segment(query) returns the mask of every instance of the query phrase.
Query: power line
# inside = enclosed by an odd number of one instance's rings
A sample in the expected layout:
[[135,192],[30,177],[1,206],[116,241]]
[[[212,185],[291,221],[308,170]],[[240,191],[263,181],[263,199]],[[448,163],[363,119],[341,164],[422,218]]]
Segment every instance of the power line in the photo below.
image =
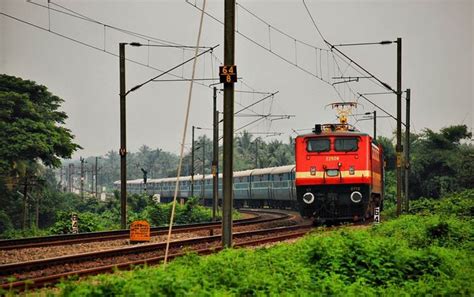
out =
[[[115,57],[119,57],[119,55],[115,53],[109,51],[105,49],[100,48],[94,45],[90,44],[57,32],[47,29],[35,24],[19,18],[5,13],[0,11],[0,15],[2,15],[6,17],[27,25],[31,26],[37,29],[44,31],[73,42],[90,48],[110,55]],[[165,71],[156,67],[148,65],[138,61],[128,58],[126,58],[127,61],[132,63],[158,71],[163,73]],[[166,73],[169,75],[174,77],[179,78],[185,79],[185,77],[171,73]],[[194,83],[210,88],[207,85],[199,82]]]
[[[383,112],[395,120],[397,120],[397,118],[378,105],[376,104],[365,96],[363,94],[359,93],[358,92],[359,97],[361,97]],[[405,124],[402,120],[401,124],[405,126]]]
[[[252,38],[244,34],[239,31],[234,31],[239,35],[255,45],[265,50],[291,65],[312,76],[324,82],[329,85],[331,85],[331,83],[330,82],[325,80],[321,77],[314,73],[298,65],[292,61],[273,51],[268,48],[264,45],[258,42]],[[223,25],[225,23],[216,17],[208,12],[204,12],[207,16],[219,23]],[[186,4],[187,3],[198,10],[202,12],[201,8],[200,8],[196,5],[186,0]],[[317,49],[323,51],[327,51],[327,50],[316,48]]]
[[[196,53],[195,57],[189,59],[179,64],[160,74],[151,78],[144,82],[132,88],[128,91],[127,91],[125,95],[136,90],[145,85],[168,73],[182,66],[187,63],[196,59],[200,56],[208,52],[209,51],[211,51],[219,45],[217,45],[205,51],[198,54],[197,53],[197,48],[195,49]],[[194,78],[192,78],[191,81],[194,82]]]
[[303,0],[303,3],[311,19],[313,24],[323,41],[326,43],[326,40],[319,29],[313,17],[310,12],[308,7],[307,6],[305,2],[305,0]]
[[245,11],[266,25],[270,28],[287,37],[292,40],[301,44],[312,48],[315,49],[326,50],[310,44],[309,44],[294,37],[272,25],[246,8],[241,4],[237,2],[236,1],[236,6],[239,6]]
[[[85,15],[64,6],[53,2],[48,0],[48,6],[43,5],[29,0],[30,3],[47,9],[51,9],[57,12],[73,17],[86,21],[94,23],[98,25],[104,26],[104,51],[106,51],[105,42],[105,32],[106,28],[110,28],[124,33],[133,36],[143,39],[148,41],[148,46],[154,46],[149,43],[151,40],[164,45],[161,46],[182,48],[183,50],[188,49],[192,49],[195,47],[182,45],[175,42],[165,40],[135,32],[114,26],[105,23],[89,17]],[[49,7],[49,2],[58,7],[66,11],[64,11]],[[256,92],[252,87],[253,93],[272,94],[267,92]],[[159,71],[163,72],[160,76],[165,74],[169,72],[158,69]],[[134,90],[141,85],[131,88]],[[177,80],[163,80],[166,81],[179,81]],[[250,88],[245,82],[241,82],[245,85]],[[190,80],[185,78],[184,79],[184,74],[182,80]],[[217,58],[211,51],[211,53],[217,60]],[[139,43],[135,43],[133,44],[139,45]],[[246,92],[244,91],[237,91],[240,92]],[[212,64],[212,58],[211,61]],[[172,75],[178,77],[178,76]]]
[[[179,47],[183,46],[183,48],[188,48],[178,43],[158,38],[139,33],[118,27],[102,22],[75,11],[62,5],[56,3],[52,1],[48,1],[48,6],[29,0],[27,2],[37,6],[63,14],[89,22],[111,29],[124,33],[128,35],[140,38],[149,41],[153,41],[157,43],[174,45]],[[63,11],[58,9],[52,8],[49,5],[50,3],[66,11]]]
[[249,105],[248,106],[241,109],[234,113],[234,115],[235,115],[245,110],[246,110],[251,107],[269,98],[274,96],[275,95],[279,93],[279,91],[274,92],[276,93],[271,93],[271,94],[266,96],[259,100]]

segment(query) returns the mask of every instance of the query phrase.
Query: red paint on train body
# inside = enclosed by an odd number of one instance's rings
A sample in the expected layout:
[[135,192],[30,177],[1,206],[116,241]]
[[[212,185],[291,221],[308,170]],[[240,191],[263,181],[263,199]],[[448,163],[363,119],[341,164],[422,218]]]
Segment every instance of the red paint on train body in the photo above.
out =
[[348,125],[328,125],[316,127],[313,133],[298,136],[295,141],[295,149],[296,167],[295,182],[300,210],[304,216],[314,217],[321,220],[354,219],[365,218],[373,214],[373,208],[380,205],[383,199],[383,157],[382,148],[374,144],[372,138],[367,134],[347,129]]

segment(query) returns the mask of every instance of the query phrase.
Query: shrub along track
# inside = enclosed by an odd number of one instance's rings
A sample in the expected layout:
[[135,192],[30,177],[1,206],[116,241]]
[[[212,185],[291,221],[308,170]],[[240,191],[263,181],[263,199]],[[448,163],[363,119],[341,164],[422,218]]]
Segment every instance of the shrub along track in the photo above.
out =
[[[45,259],[19,263],[0,265],[0,281],[3,289],[23,290],[27,288],[36,288],[55,283],[64,278],[76,275],[81,276],[110,272],[116,269],[130,269],[135,266],[145,264],[150,265],[159,263],[163,260],[166,243],[159,243],[131,246],[124,248]],[[302,236],[312,229],[312,224],[305,223],[297,225],[239,232],[234,233],[234,247],[253,246],[290,239]],[[174,241],[170,242],[170,258],[181,256],[190,251],[200,254],[208,254],[222,250],[220,235],[213,235]],[[11,283],[11,278],[19,280]]]

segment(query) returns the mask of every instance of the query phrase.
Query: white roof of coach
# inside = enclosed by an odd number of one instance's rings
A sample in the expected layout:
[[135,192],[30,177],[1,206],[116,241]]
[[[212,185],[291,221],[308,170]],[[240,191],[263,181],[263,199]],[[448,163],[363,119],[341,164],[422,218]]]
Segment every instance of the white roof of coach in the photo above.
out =
[[287,165],[285,166],[273,167],[273,171],[272,169],[271,174],[279,174],[291,172],[295,167],[295,165]]
[[234,172],[233,177],[239,177],[250,176],[250,174],[255,170],[243,170],[245,171],[240,171]]
[[253,176],[258,175],[270,174],[274,167],[269,167],[271,168],[267,168],[255,169],[253,170],[251,175]]

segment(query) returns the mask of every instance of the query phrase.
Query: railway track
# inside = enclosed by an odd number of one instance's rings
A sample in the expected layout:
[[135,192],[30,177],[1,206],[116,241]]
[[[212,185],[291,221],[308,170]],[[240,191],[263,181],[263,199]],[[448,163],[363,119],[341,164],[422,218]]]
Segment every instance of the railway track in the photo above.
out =
[[[151,265],[160,263],[164,257],[164,251],[166,244],[162,243],[139,245],[135,246],[92,253],[79,254],[25,262],[0,265],[0,282],[3,290],[23,290],[27,288],[36,288],[56,283],[60,280],[74,275],[83,276],[109,272],[118,269],[124,270],[143,264]],[[280,227],[234,233],[235,247],[252,246],[299,237],[307,233],[312,228],[312,224]],[[170,259],[184,255],[183,249],[201,254],[210,254],[221,250],[221,235],[213,235],[174,241],[170,242]],[[17,281],[11,282],[11,277],[15,277]]]
[[[20,249],[42,247],[46,246],[65,245],[102,241],[122,239],[128,238],[130,232],[127,228],[126,230],[119,230],[70,234],[54,235],[50,236],[15,239],[0,240],[0,250],[16,250]],[[251,224],[262,223],[288,218],[289,214],[284,214],[280,212],[270,211],[259,212],[248,210],[242,210],[241,212],[254,215],[254,217],[236,220],[234,222],[234,226],[243,226]],[[208,229],[218,227],[222,224],[219,220],[215,222],[210,222],[182,225],[177,225],[173,227],[173,233],[184,233]],[[150,236],[157,236],[167,234],[168,230],[167,226],[161,227],[152,227],[150,231]],[[278,216],[271,217],[264,216],[264,214],[273,214]]]

